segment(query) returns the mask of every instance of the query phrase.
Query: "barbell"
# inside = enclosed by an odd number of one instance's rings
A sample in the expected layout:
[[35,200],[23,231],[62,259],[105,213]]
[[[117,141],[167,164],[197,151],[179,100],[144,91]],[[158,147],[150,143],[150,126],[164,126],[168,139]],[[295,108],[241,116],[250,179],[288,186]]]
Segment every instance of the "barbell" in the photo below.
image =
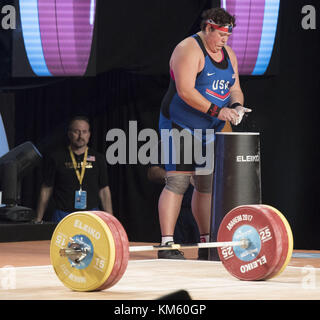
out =
[[50,248],[50,257],[56,275],[65,286],[76,291],[91,291],[104,290],[113,286],[121,279],[127,268],[130,252],[168,250],[199,248],[218,248],[219,257],[227,271],[236,278],[247,281],[258,280],[267,280],[280,274],[285,268],[289,262],[293,251],[293,238],[290,226],[283,214],[273,207],[265,205],[243,205],[235,208],[226,214],[221,223],[218,231],[217,242],[200,243],[183,245],[177,244],[162,246],[130,246],[127,235],[122,225],[114,216],[102,211],[75,212],[65,217],[57,226],[52,236]]

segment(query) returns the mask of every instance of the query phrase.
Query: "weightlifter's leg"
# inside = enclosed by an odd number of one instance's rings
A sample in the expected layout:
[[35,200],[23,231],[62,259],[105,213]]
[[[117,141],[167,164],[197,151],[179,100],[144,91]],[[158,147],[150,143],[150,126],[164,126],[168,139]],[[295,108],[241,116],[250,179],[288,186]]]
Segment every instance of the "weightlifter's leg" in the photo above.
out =
[[[212,195],[212,186],[213,174],[208,175],[193,175],[194,189],[191,206],[192,206],[192,212],[198,225],[199,230],[200,234],[200,242],[209,242],[210,226],[211,209]],[[208,260],[208,249],[200,249],[198,259],[204,260]]]
[[166,188],[164,188],[160,196],[158,205],[160,225],[162,238],[169,237],[171,239],[162,239],[162,244],[168,241],[173,241],[173,236],[176,222],[180,212],[183,194],[177,194],[171,191]]
[[[167,173],[166,180],[166,185],[163,190],[160,196],[158,205],[159,217],[161,232],[162,239],[160,244],[164,245],[169,242],[173,242],[174,231],[177,219],[179,215],[181,209],[181,205],[184,194],[190,183],[191,173],[171,172]],[[184,259],[183,255],[177,250],[172,251],[158,251],[158,258],[165,258]]]
[[194,189],[192,199],[192,212],[194,216],[198,226],[200,234],[200,239],[206,235],[209,235],[210,229],[211,204],[211,200],[212,196],[211,193],[202,193]]

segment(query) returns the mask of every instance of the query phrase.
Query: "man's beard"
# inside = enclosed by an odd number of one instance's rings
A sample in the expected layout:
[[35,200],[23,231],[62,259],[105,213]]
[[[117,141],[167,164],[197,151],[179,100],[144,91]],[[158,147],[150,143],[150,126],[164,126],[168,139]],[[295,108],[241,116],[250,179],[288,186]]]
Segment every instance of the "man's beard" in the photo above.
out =
[[72,147],[76,148],[74,149],[79,149],[85,146],[86,145],[84,140],[82,139],[80,140],[75,141],[77,142],[72,143]]

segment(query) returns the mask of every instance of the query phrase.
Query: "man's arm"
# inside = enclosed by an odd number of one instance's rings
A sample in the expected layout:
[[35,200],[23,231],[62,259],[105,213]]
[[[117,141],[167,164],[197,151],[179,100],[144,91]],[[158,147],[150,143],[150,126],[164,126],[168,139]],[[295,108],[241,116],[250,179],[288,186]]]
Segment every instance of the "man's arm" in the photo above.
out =
[[148,167],[147,175],[148,179],[153,182],[160,184],[165,184],[166,170],[158,166],[153,166],[149,168]]
[[112,204],[111,193],[109,186],[103,187],[105,188],[100,189],[99,194],[100,199],[102,204],[103,210],[107,212],[108,213],[113,214]]
[[43,184],[41,187],[40,194],[38,202],[37,211],[37,216],[35,220],[35,222],[41,222],[42,220],[46,209],[50,198],[52,194],[53,188],[54,187],[49,187]]

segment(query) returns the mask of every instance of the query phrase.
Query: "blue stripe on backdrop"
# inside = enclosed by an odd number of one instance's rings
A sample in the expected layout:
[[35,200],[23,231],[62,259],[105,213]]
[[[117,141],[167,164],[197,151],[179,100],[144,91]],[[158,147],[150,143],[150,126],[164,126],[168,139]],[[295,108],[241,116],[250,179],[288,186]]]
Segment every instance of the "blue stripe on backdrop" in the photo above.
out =
[[41,38],[40,31],[40,26],[38,12],[38,4],[37,0],[20,0],[20,6],[21,22],[24,41],[26,51],[31,67],[37,76],[52,76],[46,64],[43,51]]
[[7,143],[7,138],[3,122],[1,115],[0,113],[0,157],[7,153],[9,150],[8,141]]
[[251,75],[262,75],[265,73],[270,62],[271,57],[274,45],[274,42],[277,29],[278,19],[279,12],[280,0],[266,0],[265,4],[265,8],[263,26],[261,38],[259,51],[255,67]]

